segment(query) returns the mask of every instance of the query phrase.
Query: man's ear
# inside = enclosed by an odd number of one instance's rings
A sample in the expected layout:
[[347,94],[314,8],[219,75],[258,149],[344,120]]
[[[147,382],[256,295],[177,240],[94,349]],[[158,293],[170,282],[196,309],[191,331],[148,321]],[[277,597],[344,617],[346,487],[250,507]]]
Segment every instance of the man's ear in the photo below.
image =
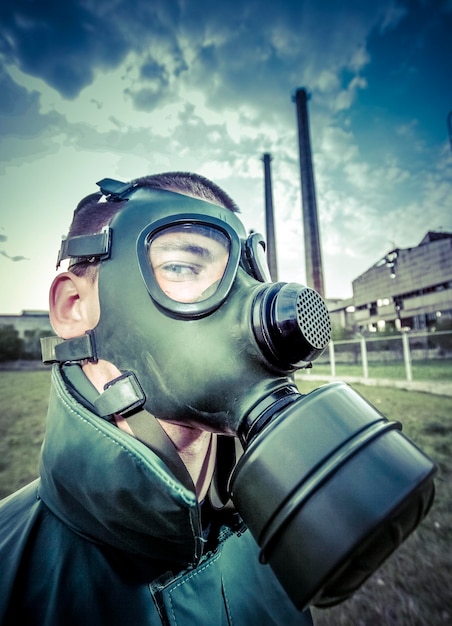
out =
[[86,331],[94,328],[98,323],[100,312],[97,281],[93,282],[85,277],[80,277],[70,272],[65,272],[58,275],[51,284],[49,299],[50,321],[57,335],[65,339],[83,335]]

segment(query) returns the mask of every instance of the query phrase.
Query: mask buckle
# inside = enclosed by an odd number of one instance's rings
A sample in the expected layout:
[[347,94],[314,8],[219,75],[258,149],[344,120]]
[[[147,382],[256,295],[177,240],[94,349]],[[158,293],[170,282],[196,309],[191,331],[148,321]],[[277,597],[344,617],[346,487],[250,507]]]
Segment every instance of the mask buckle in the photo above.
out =
[[243,244],[241,263],[244,270],[250,275],[260,282],[264,283],[272,281],[268,267],[265,253],[266,247],[264,237],[259,233],[252,233]]
[[125,183],[109,178],[104,178],[96,183],[100,188],[101,192],[108,200],[113,201],[120,201],[125,199],[125,195],[139,186],[135,183]]
[[104,392],[94,401],[94,405],[99,415],[103,417],[116,414],[126,417],[141,409],[145,401],[145,395],[134,373],[129,371],[124,373],[120,376],[107,384],[104,389]]
[[84,261],[89,261],[90,259],[103,260],[110,257],[111,241],[111,230],[107,225],[100,233],[89,235],[81,235],[63,239],[61,245],[57,260],[56,270],[58,269],[62,261],[68,258],[72,259],[72,264],[78,263]]
[[93,362],[97,362],[97,354],[94,335],[94,331],[91,330],[80,336],[68,339],[63,339],[59,337],[55,336],[41,338],[41,347],[43,363],[48,364],[59,362],[79,362],[86,360]]

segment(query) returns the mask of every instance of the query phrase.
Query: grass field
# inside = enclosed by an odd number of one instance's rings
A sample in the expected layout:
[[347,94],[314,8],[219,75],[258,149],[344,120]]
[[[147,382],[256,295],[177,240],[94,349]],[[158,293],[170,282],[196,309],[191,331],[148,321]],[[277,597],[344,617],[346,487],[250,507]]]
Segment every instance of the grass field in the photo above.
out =
[[[316,626],[435,626],[452,625],[452,398],[431,395],[383,387],[363,387],[353,386],[388,417],[402,422],[404,432],[435,460],[439,467],[436,482],[437,494],[432,510],[421,525],[402,546],[361,588],[351,599],[332,609],[314,610]],[[46,410],[50,378],[49,371],[0,372],[0,497],[4,497],[37,476],[40,447],[44,434]],[[316,381],[300,381],[300,388],[303,394],[320,385]]]
[[[426,381],[451,382],[452,386],[452,359],[430,359],[428,360],[416,360],[411,363],[413,381]],[[370,378],[400,379],[406,379],[405,367],[402,361],[391,363],[386,363],[373,362],[369,357],[368,370],[368,374]],[[363,377],[363,369],[361,364],[356,364],[341,363],[339,360],[336,364],[336,377],[346,376]],[[329,364],[315,363],[312,372],[317,375],[331,375],[331,368]]]

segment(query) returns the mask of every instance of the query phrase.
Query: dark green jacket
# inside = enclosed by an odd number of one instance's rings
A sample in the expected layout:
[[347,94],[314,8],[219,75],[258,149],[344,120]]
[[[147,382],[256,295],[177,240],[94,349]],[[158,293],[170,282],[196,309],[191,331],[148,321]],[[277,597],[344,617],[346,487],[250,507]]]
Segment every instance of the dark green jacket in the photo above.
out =
[[40,479],[2,501],[0,505],[0,625],[7,626],[16,624],[47,626],[183,625],[210,626],[232,624],[236,626],[307,625],[312,624],[309,612],[300,613],[293,606],[268,566],[259,564],[256,543],[235,514],[224,515],[216,527],[215,541],[202,539],[200,508],[194,493],[180,482],[157,455],[139,441],[98,417],[76,401],[65,386],[59,370],[54,367],[47,428],[41,459]]

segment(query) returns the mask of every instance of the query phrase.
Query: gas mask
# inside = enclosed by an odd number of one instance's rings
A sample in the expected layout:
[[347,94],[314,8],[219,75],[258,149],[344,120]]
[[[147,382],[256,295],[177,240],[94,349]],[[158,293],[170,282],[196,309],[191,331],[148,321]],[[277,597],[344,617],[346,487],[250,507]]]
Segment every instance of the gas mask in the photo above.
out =
[[101,234],[64,239],[58,261],[69,257],[73,263],[91,258],[100,259],[99,282],[100,319],[97,326],[82,337],[53,343],[51,360],[60,362],[104,359],[115,364],[124,373],[100,395],[97,409],[102,416],[120,412],[125,417],[143,408],[158,418],[240,438],[244,452],[229,478],[228,493],[261,549],[260,560],[270,565],[294,604],[301,610],[309,605],[327,606],[348,598],[421,521],[432,503],[434,463],[402,434],[400,424],[389,421],[345,383],[332,383],[303,396],[292,378],[295,371],[311,366],[330,341],[330,319],[323,299],[313,290],[294,283],[271,283],[265,261],[265,247],[260,234],[247,235],[236,213],[204,201],[168,191],[142,188],[107,179],[99,183],[102,193],[110,200],[127,201]]

